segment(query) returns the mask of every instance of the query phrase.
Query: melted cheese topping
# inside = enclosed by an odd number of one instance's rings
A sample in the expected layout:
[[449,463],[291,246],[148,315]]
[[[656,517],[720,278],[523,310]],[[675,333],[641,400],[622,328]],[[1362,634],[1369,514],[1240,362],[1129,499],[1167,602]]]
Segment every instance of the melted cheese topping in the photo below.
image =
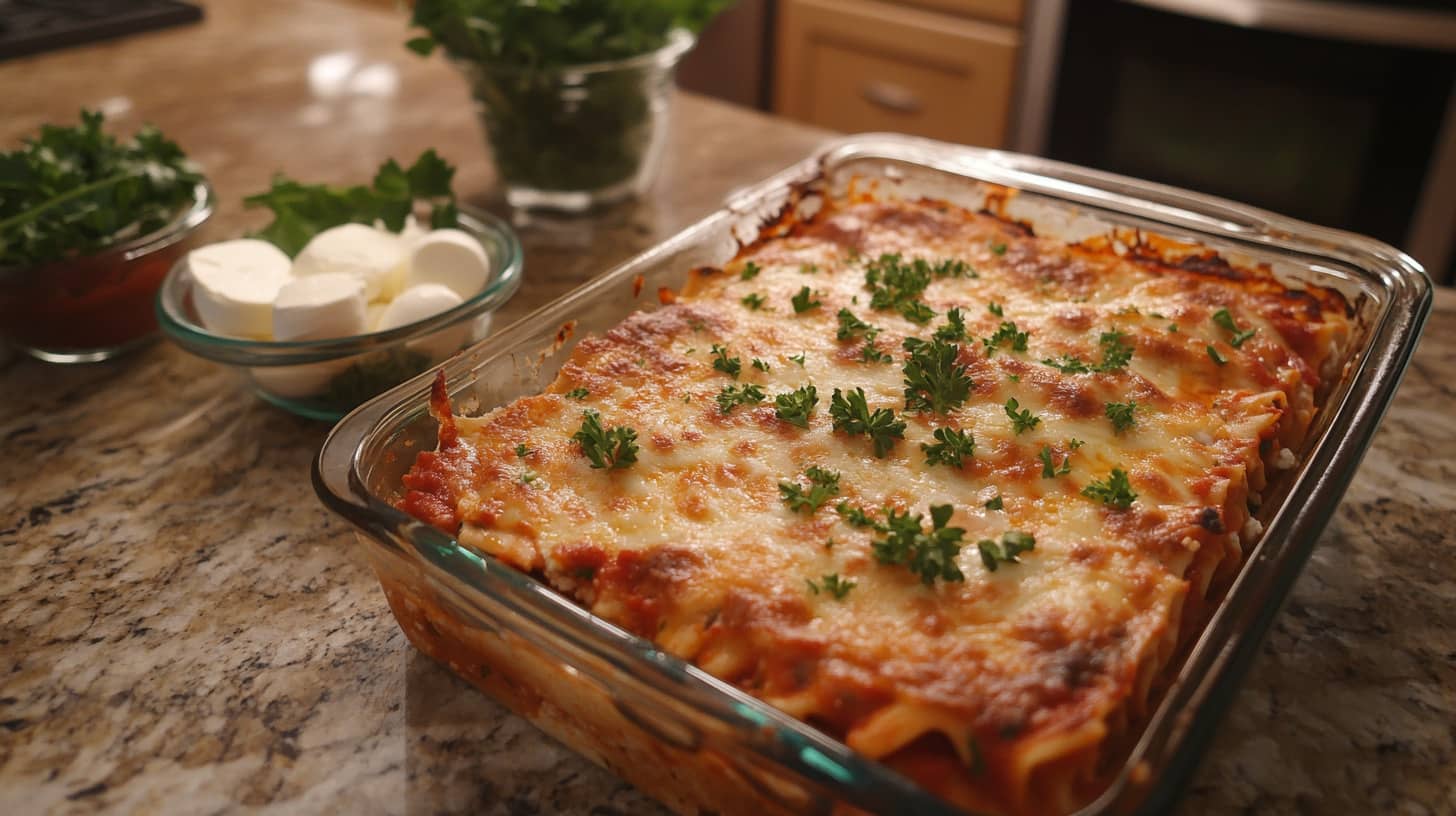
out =
[[[518,568],[538,574],[594,611],[910,774],[954,803],[993,811],[1030,812],[1072,808],[1097,793],[1097,761],[1110,735],[1144,712],[1150,681],[1200,619],[1208,585],[1237,566],[1248,501],[1263,485],[1266,457],[1304,436],[1318,376],[1346,331],[1343,306],[1326,293],[1289,292],[1266,273],[1234,270],[1206,254],[1187,253],[1179,265],[1030,237],[1013,225],[932,202],[843,204],[750,249],[723,270],[698,270],[674,303],[632,316],[605,336],[583,339],[551,388],[476,418],[456,417],[439,451],[421,455],[407,481],[406,509]],[[906,568],[877,562],[871,545],[881,534],[851,527],[833,509],[841,500],[883,519],[882,507],[921,513],[937,503],[955,507],[949,525],[966,530],[957,564],[965,579],[926,585]],[[906,411],[902,340],[928,339],[950,308],[962,309],[970,336],[958,353],[974,383],[969,401],[945,415]],[[883,253],[969,262],[975,276],[936,278],[919,298],[938,314],[927,326],[870,305],[863,264]],[[868,440],[831,429],[831,392],[857,389],[907,423],[904,438],[880,459]],[[573,438],[587,409],[600,411],[603,426],[636,429],[639,461],[623,470],[593,469]],[[813,513],[791,511],[780,496],[780,482],[799,483],[811,465],[839,473],[840,493]],[[1073,375],[1039,362],[1069,354],[1095,364],[1102,332],[1121,331],[1135,350],[1126,369]],[[921,448],[941,426],[973,434],[975,453],[958,468],[928,464]],[[1034,534],[1035,548],[992,573],[983,566],[974,543],[1010,530]],[[1081,493],[1115,467],[1127,472],[1138,499],[1126,510],[1111,509]],[[893,362],[863,362],[864,341],[835,339],[840,308],[881,329],[876,344]],[[775,417],[774,396],[813,384],[819,397],[806,430]],[[715,399],[726,386],[760,385],[768,400],[722,412]],[[1005,320],[1029,334],[1025,352],[982,344]],[[1236,348],[1211,315],[1223,307],[1255,335]],[[1136,401],[1136,425],[1119,433],[1105,414],[1106,403]],[[1012,397],[1041,421],[1018,435],[1003,406]],[[737,381],[712,366],[715,343],[741,362]],[[811,588],[828,574],[855,584],[842,599]],[[1039,454],[1045,446],[1070,472],[1046,478]],[[797,314],[791,300],[806,285],[819,306]]]

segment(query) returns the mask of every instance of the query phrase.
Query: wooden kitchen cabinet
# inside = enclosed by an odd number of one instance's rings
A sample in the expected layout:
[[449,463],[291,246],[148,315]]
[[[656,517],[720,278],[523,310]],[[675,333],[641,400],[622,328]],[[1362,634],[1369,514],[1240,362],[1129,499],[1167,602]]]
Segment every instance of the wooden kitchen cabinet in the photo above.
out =
[[[776,113],[839,131],[895,131],[979,146],[1002,147],[1006,139],[1020,44],[1020,31],[1014,24],[1022,14],[1019,0],[997,3],[987,0],[920,0],[942,11],[881,0],[780,0],[773,99]],[[986,19],[972,19],[967,15],[989,9],[996,11]]]

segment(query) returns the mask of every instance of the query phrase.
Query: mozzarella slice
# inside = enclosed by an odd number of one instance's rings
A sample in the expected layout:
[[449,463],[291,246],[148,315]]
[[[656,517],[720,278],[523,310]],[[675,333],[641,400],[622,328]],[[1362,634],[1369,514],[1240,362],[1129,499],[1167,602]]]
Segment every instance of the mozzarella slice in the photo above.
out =
[[188,256],[188,266],[194,282],[193,302],[204,327],[217,334],[267,340],[271,335],[273,302],[281,288],[291,278],[289,257],[272,244],[257,239],[238,239],[211,244],[191,251]]
[[356,278],[364,285],[366,301],[387,300],[402,287],[407,244],[395,234],[363,224],[346,224],[325,230],[311,239],[294,261],[293,274],[300,277],[324,274],[346,274]]
[[443,229],[430,232],[414,241],[405,278],[405,286],[410,287],[428,283],[441,284],[450,288],[463,299],[468,299],[484,289],[490,275],[490,261],[478,239],[465,232],[454,229]]
[[320,273],[292,279],[281,288],[274,305],[272,322],[274,339],[282,341],[325,339],[357,335],[368,331],[364,283],[347,273]]

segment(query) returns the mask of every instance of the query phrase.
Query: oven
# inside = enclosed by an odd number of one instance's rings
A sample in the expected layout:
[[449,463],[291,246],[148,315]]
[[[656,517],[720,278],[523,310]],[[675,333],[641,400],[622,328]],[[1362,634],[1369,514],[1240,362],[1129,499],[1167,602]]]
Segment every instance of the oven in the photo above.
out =
[[1362,3],[1315,0],[1041,0],[1031,3],[1014,143],[1018,150],[1222,196],[1325,225],[1371,235],[1408,251],[1440,282],[1456,283],[1456,4],[1451,0],[1392,0]]

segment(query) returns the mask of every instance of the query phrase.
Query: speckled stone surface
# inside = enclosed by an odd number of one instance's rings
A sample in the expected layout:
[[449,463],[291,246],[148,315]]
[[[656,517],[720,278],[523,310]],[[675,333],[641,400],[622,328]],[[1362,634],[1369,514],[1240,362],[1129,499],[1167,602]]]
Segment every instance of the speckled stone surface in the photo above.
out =
[[[182,814],[255,810],[277,813],[651,814],[661,810],[615,777],[587,763],[414,652],[400,634],[345,522],[324,511],[309,486],[308,466],[327,429],[257,402],[230,373],[159,344],[112,364],[66,368],[15,359],[0,369],[0,791],[0,814],[119,812]],[[1444,293],[1398,399],[1188,791],[1181,813],[1456,813],[1456,561],[1449,548],[1456,521],[1456,297]],[[237,199],[264,186],[273,170],[342,182],[364,178],[384,155],[406,156],[432,145],[460,161],[460,189],[488,201],[492,184],[463,88],[444,65],[416,60],[397,46],[403,27],[389,14],[336,3],[272,1],[209,3],[207,24],[0,65],[3,142],[86,105],[107,107],[125,127],[156,120],[205,164],[224,202],[210,234],[233,236],[250,223]],[[714,209],[732,187],[764,176],[808,152],[825,134],[684,96],[663,178],[644,202],[589,219],[537,220],[519,225],[528,253],[527,283],[499,326]]]

